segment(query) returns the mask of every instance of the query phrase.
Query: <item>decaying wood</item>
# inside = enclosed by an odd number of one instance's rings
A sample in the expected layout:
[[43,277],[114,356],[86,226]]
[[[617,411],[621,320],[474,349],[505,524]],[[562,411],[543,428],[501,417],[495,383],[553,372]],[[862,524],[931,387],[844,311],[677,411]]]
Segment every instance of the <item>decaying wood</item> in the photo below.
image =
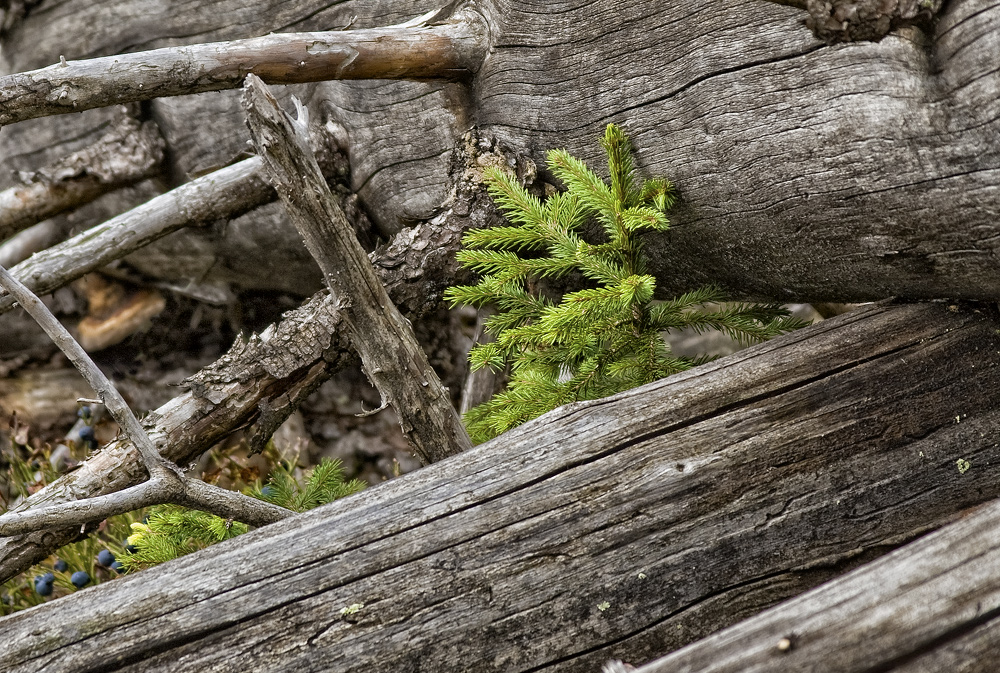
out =
[[291,511],[276,505],[188,477],[175,465],[164,458],[115,386],[68,331],[30,290],[0,265],[0,284],[38,324],[71,362],[91,387],[120,428],[125,438],[136,450],[149,480],[141,484],[108,494],[55,505],[44,505],[26,509],[16,508],[0,516],[0,535],[13,536],[60,527],[79,526],[153,505],[171,503],[190,507],[256,526],[277,522],[291,515]]
[[343,315],[343,321],[351,347],[360,357],[368,377],[378,389],[384,402],[395,410],[405,435],[425,465],[471,448],[471,443],[447,391],[430,365],[409,324],[392,302],[328,186],[309,145],[307,112],[297,101],[299,119],[291,121],[258,77],[249,75],[244,91],[244,105],[252,138],[269,176],[291,219],[323,272],[326,283]]
[[179,662],[204,671],[304,670],[595,671],[610,657],[640,664],[753,614],[1000,495],[996,431],[1000,423],[1000,340],[997,317],[965,306],[911,305],[862,309],[616,397],[566,406],[479,447],[367,491],[154,569],[0,620],[7,638],[0,647],[0,665],[9,671],[170,670]]
[[[230,433],[255,421],[263,413],[287,415],[291,410],[289,403],[312,390],[348,359],[348,347],[340,332],[340,313],[326,292],[321,292],[261,334],[238,340],[224,357],[185,382],[190,391],[161,406],[142,419],[145,427],[167,460],[184,466]],[[441,253],[457,246],[462,232],[473,222],[481,224],[485,214],[478,195],[471,208],[467,203],[462,214],[443,219],[434,227],[423,225],[401,234],[391,244],[373,254],[372,261],[395,304],[415,321],[431,309],[456,272],[453,256]],[[108,444],[71,473],[55,481],[23,503],[22,509],[107,494],[142,482],[145,474],[130,443],[120,437]],[[52,528],[12,538],[0,538],[0,580],[9,579],[79,536],[79,527]]]
[[228,42],[179,47],[72,62],[65,60],[44,69],[0,77],[0,126],[38,117],[69,113],[115,104],[240,87],[247,75],[253,73],[268,83],[283,84],[312,82],[336,79],[464,79],[472,75],[485,54],[486,44],[483,26],[477,20],[480,15],[472,13],[456,18],[438,17],[436,12],[402,25],[373,29],[271,35]]
[[100,140],[84,149],[22,178],[22,184],[0,192],[0,240],[54,215],[89,202],[107,192],[152,176],[159,168],[163,158],[164,142],[153,122],[141,122],[124,113]]
[[840,0],[807,0],[805,4],[810,16],[806,23],[816,36],[830,44],[867,40],[879,41],[891,31],[909,25],[928,25],[944,4],[943,0]]
[[1000,628],[1000,502],[994,501],[975,513],[858,570],[668,656],[640,668],[636,673],[675,673],[682,670],[703,673],[734,673],[748,671],[772,673],[820,670],[830,673],[861,673],[868,670],[901,673],[987,672],[996,670]]

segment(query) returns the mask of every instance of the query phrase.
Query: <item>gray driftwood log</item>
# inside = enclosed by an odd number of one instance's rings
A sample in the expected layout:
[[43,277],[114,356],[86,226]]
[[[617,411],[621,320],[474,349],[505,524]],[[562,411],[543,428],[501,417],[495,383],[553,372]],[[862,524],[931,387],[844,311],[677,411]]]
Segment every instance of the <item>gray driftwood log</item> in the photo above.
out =
[[[159,567],[0,620],[0,667],[10,671],[165,671],[183,667],[201,671],[596,671],[610,657],[641,664],[830,578],[1000,495],[996,433],[1000,425],[1000,340],[997,316],[967,306],[909,305],[861,309],[666,380],[607,399],[564,407],[479,447],[358,495]],[[953,582],[967,577],[959,564]]]
[[997,656],[1000,634],[1000,502],[995,501],[974,514],[858,570],[762,614],[640,668],[637,673],[675,673],[679,671],[698,671],[702,673],[793,673],[816,670],[832,673],[875,671],[899,673],[987,673],[997,670]]
[[[579,3],[484,0],[469,5],[487,20],[485,58],[470,83],[367,81],[296,85],[302,99],[340,123],[350,146],[353,183],[385,235],[437,215],[456,181],[450,157],[470,125],[526,151],[539,163],[548,147],[564,147],[596,164],[602,159],[595,140],[606,121],[624,122],[636,145],[638,164],[645,173],[666,175],[679,184],[683,198],[673,217],[674,231],[649,241],[662,291],[671,293],[713,280],[738,295],[788,299],[845,301],[887,297],[996,299],[999,295],[997,199],[1000,74],[993,58],[1000,49],[1000,8],[991,0],[955,0],[946,4],[926,30],[907,26],[877,42],[826,45],[802,25],[807,12],[785,4],[728,0],[692,4],[601,1]],[[72,62],[122,51],[245,38],[277,31],[388,27],[440,6],[435,0],[350,0],[331,6],[318,0],[289,3],[262,0],[248,17],[235,0],[193,5],[181,14],[168,9],[137,13],[122,10],[131,0],[94,0],[72,8],[48,8],[9,27],[2,37],[8,72],[27,71],[57,63],[61,54]],[[173,175],[185,175],[211,165],[225,165],[245,149],[246,135],[236,92],[153,100],[149,105],[166,138]],[[18,123],[0,133],[0,151],[27,168],[61,137],[83,135],[104,117],[87,114]],[[209,232],[181,232],[203,243],[188,248],[225,249]],[[81,21],[95,27],[77,45],[65,38]],[[242,234],[265,237],[281,225],[264,216],[257,231]],[[267,259],[255,259],[249,268],[269,269]],[[172,269],[160,266],[149,272],[168,276]]]

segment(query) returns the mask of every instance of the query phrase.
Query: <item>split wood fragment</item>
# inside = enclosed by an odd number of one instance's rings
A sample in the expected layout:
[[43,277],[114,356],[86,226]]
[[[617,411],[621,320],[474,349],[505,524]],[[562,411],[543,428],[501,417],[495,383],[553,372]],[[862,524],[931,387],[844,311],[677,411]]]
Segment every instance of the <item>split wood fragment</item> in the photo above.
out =
[[403,430],[422,462],[427,464],[461,452],[472,446],[458,413],[451,404],[449,394],[430,365],[409,324],[392,302],[342,210],[330,191],[310,148],[306,110],[296,101],[299,117],[294,122],[282,111],[264,83],[254,75],[248,75],[244,92],[244,106],[253,142],[290,217],[323,272],[326,283],[341,309],[352,347],[360,355],[366,372],[383,397],[395,409]]

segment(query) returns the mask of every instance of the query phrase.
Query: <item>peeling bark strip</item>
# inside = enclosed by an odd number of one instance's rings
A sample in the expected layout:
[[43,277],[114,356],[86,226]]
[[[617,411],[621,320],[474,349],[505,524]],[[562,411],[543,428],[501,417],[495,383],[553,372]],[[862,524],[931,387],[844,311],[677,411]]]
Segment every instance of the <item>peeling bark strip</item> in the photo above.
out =
[[111,126],[108,132],[94,144],[51,165],[21,177],[23,184],[0,192],[0,241],[36,223],[89,202],[111,190],[137,182],[155,174],[163,159],[164,143],[154,122],[142,123],[124,113],[122,118]]
[[[347,344],[340,331],[340,314],[324,290],[287,315],[282,322],[247,340],[239,339],[225,356],[185,382],[192,389],[147,415],[142,422],[163,456],[176,464],[187,464],[224,437],[256,420],[262,408],[276,410],[316,386],[342,365],[348,356]],[[453,256],[440,254],[442,250],[455,250],[469,219],[455,216],[432,227],[424,225],[408,230],[371,257],[380,277],[397,305],[408,307],[408,316],[416,321],[430,305],[429,297],[438,296],[455,272]],[[142,482],[145,474],[134,448],[122,437],[105,446],[76,469],[30,497],[19,510],[113,492]],[[78,537],[79,527],[49,529],[11,538],[0,538],[0,581],[5,581]]]
[[816,36],[830,44],[859,41],[879,41],[891,31],[905,25],[929,24],[943,5],[943,0],[809,0],[805,3],[810,16],[806,23]]
[[[251,158],[199,178],[155,198],[144,204],[31,257],[11,269],[11,274],[37,294],[47,294],[93,270],[97,269],[181,228],[200,225],[235,217],[274,199],[275,195],[260,173],[262,169],[260,158]],[[7,312],[16,304],[5,291],[0,291],[0,314]]]
[[243,40],[167,48],[80,61],[63,62],[39,70],[0,77],[0,126],[38,117],[75,112],[119,103],[237,88],[251,72],[270,84],[293,84],[338,79],[429,79],[460,80],[472,76],[485,54],[486,38],[477,13],[465,12],[443,23],[434,23],[436,12],[409,23],[381,28],[309,33],[275,34]]
[[384,402],[396,411],[404,434],[421,460],[426,464],[457,454],[471,447],[471,443],[447,391],[430,365],[409,324],[392,302],[342,210],[330,191],[309,145],[307,112],[296,99],[299,119],[291,121],[258,77],[248,75],[243,101],[253,142],[290,217],[323,272],[326,283],[343,314],[351,346],[360,356],[367,376],[378,389]]
[[682,670],[703,673],[736,673],[744,671],[787,673],[822,670],[828,673],[860,673],[870,671],[905,673],[987,672],[996,670],[1000,619],[1000,504],[994,501],[973,515],[847,575],[639,669],[636,673],[674,673]]
[[[616,397],[564,407],[463,454],[337,502],[170,563],[1,619],[0,668],[7,671],[173,671],[181,659],[190,670],[224,671],[548,671],[594,673],[610,657],[640,664],[786,599],[1000,494],[1000,450],[995,444],[1000,415],[1000,338],[996,316],[962,307],[910,305],[862,309]],[[945,624],[970,623],[978,594],[954,593],[949,582],[928,585],[929,593],[950,596],[967,611]],[[1000,575],[1000,562],[983,564],[965,553],[953,581]],[[852,632],[876,639],[866,653],[892,634],[865,632],[860,622]],[[987,534],[981,520],[959,529],[977,536]],[[997,605],[993,589],[983,595],[984,611]],[[879,574],[889,586],[905,587],[901,579]],[[962,474],[955,466],[959,456],[972,466]],[[994,535],[985,558],[996,556]],[[343,608],[364,604],[346,617]]]

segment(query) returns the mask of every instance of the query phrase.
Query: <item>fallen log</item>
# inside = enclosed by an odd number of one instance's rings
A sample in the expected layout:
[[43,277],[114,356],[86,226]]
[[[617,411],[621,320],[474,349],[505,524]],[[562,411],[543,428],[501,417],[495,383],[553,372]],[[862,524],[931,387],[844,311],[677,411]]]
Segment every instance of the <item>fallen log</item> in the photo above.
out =
[[824,671],[828,673],[856,673],[875,670],[888,673],[923,673],[995,671],[1000,632],[1000,502],[993,501],[974,514],[847,575],[639,669],[637,673],[674,673],[681,670],[707,673]]
[[[484,0],[454,5],[454,20],[488,24],[488,42],[473,49],[488,54],[480,67],[471,63],[472,83],[367,81],[296,85],[301,98],[339,122],[349,143],[352,183],[386,237],[439,213],[454,186],[453,153],[474,121],[483,137],[494,137],[529,154],[540,166],[546,149],[561,147],[597,166],[602,162],[596,139],[607,120],[624,124],[635,144],[637,164],[645,174],[668,176],[683,195],[668,235],[651,236],[648,247],[661,291],[671,294],[713,281],[737,296],[794,301],[860,301],[887,297],[997,299],[1000,293],[996,182],[1000,161],[994,140],[1000,128],[1000,77],[992,57],[1000,48],[1000,10],[992,0],[956,0],[945,4],[933,29],[908,27],[877,42],[827,46],[802,25],[806,12],[781,4],[727,0],[698,4],[601,1],[545,5],[521,0]],[[291,8],[277,0],[261,0],[250,18],[234,0],[194,4],[184,12],[132,13],[128,0],[104,0],[99,16],[61,10],[41,21],[25,21],[0,36],[11,70],[30,71],[68,57],[70,66],[47,70],[47,77],[76,72],[99,44],[102,57],[119,50],[237,39],[286,30],[320,30],[351,24],[337,40],[362,42],[374,30],[441,6],[440,0],[346,0],[334,8],[322,0],[303,0]],[[246,133],[235,92],[152,100],[149,105],[166,138],[174,172],[188,175],[207,165],[225,165],[245,149]],[[65,117],[24,121],[31,126],[2,148],[26,157],[67,130]],[[82,20],[95,24],[85,44],[67,44],[66,35]],[[235,69],[215,87],[233,86]],[[172,268],[148,269],[163,278]],[[208,232],[184,234],[202,242]],[[300,249],[290,236],[286,251]],[[270,240],[257,246],[273,254]]]
[[0,620],[0,668],[12,671],[167,671],[182,665],[191,670],[595,671],[610,657],[641,663],[692,642],[843,572],[960,515],[964,510],[1000,496],[995,430],[1000,422],[1000,323],[994,314],[968,305],[870,306],[682,374],[611,398],[566,406],[482,446],[341,501],[160,566]]

